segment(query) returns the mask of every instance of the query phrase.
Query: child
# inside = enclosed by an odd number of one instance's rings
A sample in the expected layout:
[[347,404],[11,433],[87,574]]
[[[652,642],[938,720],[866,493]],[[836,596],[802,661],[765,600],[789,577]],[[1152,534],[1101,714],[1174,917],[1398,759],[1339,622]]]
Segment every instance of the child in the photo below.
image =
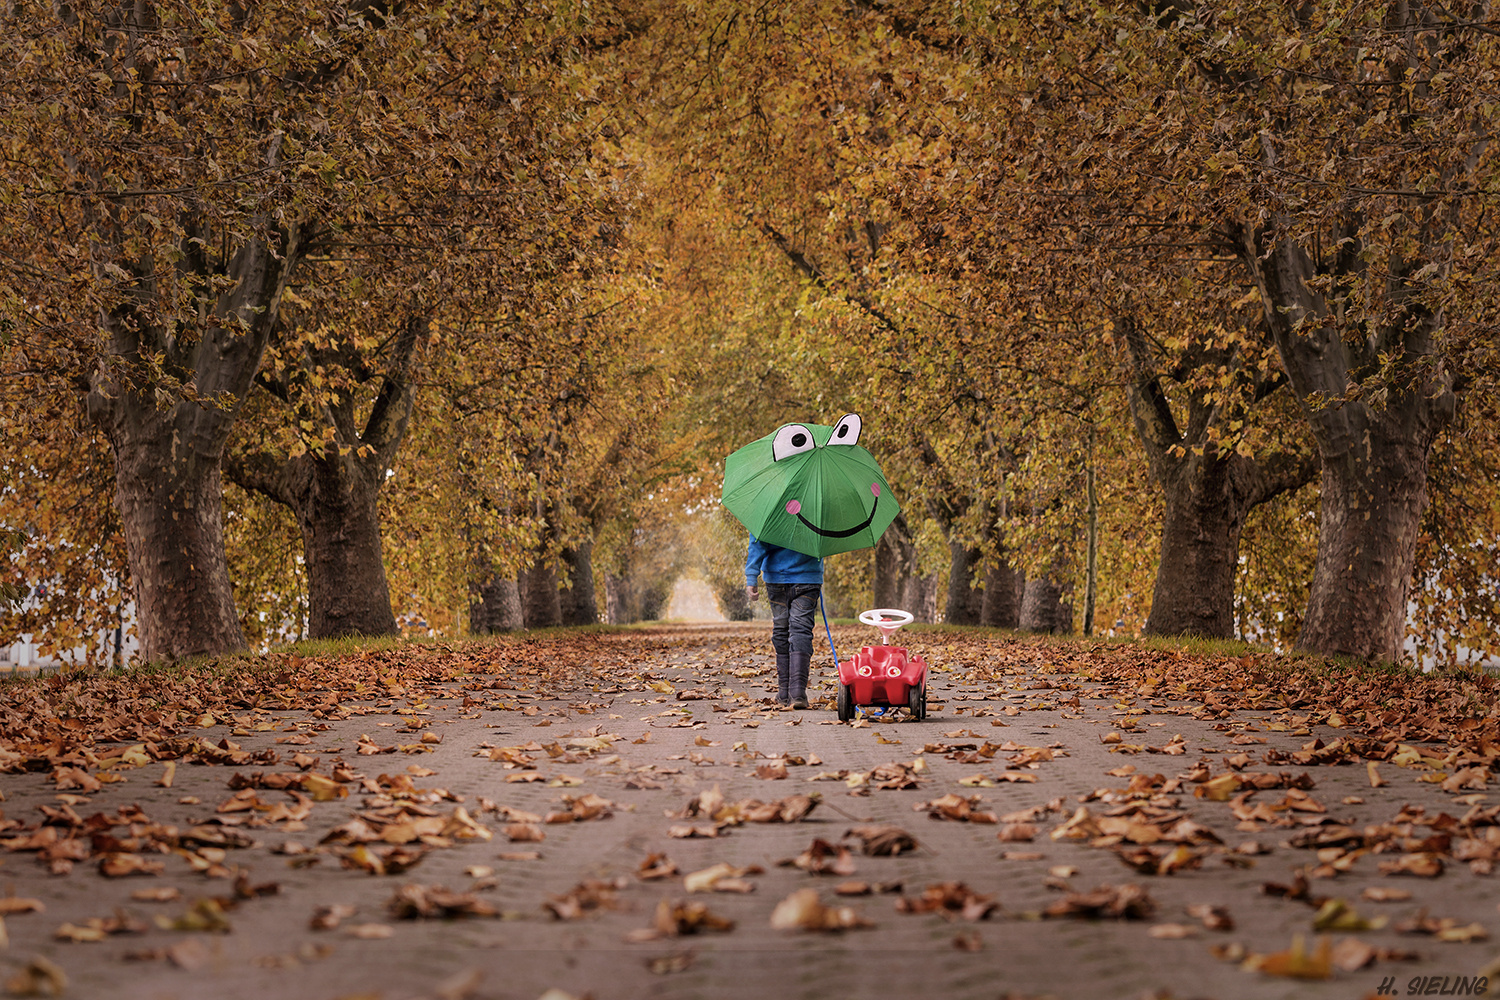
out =
[[760,542],[751,534],[745,569],[747,596],[752,605],[758,600],[757,579],[764,576],[767,596],[772,608],[772,645],[776,654],[778,682],[777,704],[798,709],[809,708],[806,692],[810,668],[814,614],[819,602],[823,574],[821,558]]

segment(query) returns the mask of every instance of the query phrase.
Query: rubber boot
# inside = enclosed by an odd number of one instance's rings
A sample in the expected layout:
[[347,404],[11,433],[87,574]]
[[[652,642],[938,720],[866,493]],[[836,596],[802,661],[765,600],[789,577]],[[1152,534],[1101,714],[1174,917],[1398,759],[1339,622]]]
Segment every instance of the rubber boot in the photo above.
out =
[[790,704],[789,683],[790,679],[789,666],[789,653],[776,653],[776,664],[778,684],[778,693],[776,702],[778,706],[786,706]]
[[807,709],[809,705],[806,694],[809,677],[811,653],[794,652],[789,653],[789,690],[791,707],[795,709]]

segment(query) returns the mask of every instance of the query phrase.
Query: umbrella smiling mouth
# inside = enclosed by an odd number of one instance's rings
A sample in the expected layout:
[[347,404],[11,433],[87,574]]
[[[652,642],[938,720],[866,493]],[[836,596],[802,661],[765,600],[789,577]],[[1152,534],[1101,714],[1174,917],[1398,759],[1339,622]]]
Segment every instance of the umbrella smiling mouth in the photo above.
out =
[[874,496],[874,500],[869,516],[862,522],[853,527],[841,530],[831,530],[822,528],[812,523],[800,513],[800,503],[794,500],[788,503],[787,510],[795,515],[802,524],[820,536],[832,538],[844,538],[852,536],[872,525],[880,498],[879,484],[871,484],[871,490]]

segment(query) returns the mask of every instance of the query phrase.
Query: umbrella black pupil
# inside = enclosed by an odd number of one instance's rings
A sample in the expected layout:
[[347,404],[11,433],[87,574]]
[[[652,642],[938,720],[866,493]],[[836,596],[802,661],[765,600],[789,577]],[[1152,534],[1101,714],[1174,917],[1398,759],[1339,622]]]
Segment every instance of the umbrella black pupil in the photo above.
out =
[[801,447],[806,443],[807,439],[805,435],[799,433],[794,435],[791,440],[792,445],[795,447]]
[[838,428],[837,437],[841,438],[846,436],[848,430],[847,426]]

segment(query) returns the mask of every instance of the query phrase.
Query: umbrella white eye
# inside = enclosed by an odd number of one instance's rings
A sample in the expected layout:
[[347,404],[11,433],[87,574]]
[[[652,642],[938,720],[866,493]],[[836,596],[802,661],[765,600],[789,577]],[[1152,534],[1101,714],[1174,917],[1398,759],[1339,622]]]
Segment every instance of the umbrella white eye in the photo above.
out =
[[812,433],[806,426],[799,424],[787,424],[778,429],[772,443],[774,460],[779,461],[803,452],[812,450],[815,446]]
[[843,416],[836,424],[828,441],[828,445],[853,445],[857,443],[861,430],[862,425],[861,418],[856,414],[851,413]]

